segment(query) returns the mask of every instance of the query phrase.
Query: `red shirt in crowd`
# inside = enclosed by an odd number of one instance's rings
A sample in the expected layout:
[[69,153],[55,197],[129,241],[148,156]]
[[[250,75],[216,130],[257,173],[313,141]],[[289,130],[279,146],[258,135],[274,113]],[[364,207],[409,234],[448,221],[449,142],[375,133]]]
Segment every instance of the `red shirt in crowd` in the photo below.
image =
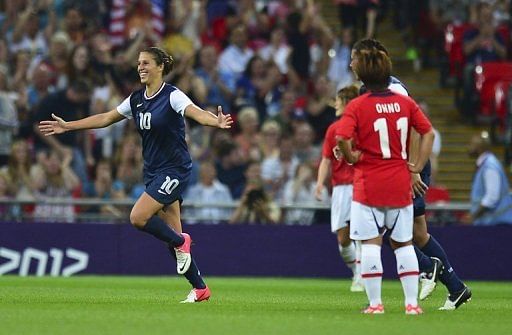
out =
[[404,207],[412,203],[411,180],[407,162],[410,130],[412,126],[420,135],[426,133],[432,128],[431,124],[414,101],[409,97],[388,90],[381,92],[373,92],[367,93],[353,100],[346,106],[344,114],[337,129],[336,136],[345,139],[354,139],[357,144],[356,149],[362,152],[360,159],[354,166],[354,191],[353,200],[372,207]]

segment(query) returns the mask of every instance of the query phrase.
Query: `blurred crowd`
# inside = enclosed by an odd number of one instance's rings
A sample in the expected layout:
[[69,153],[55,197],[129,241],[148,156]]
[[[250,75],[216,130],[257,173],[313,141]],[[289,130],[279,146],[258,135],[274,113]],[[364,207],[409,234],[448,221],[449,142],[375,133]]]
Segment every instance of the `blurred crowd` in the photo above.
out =
[[[282,211],[280,205],[317,204],[314,194],[321,145],[326,129],[335,119],[334,98],[337,90],[355,82],[349,66],[351,47],[356,38],[376,36],[379,19],[390,12],[410,49],[408,57],[422,57],[425,66],[440,59],[440,54],[431,53],[430,44],[440,47],[439,33],[450,20],[476,20],[477,1],[332,0],[339,9],[340,32],[333,31],[321,15],[319,2],[310,0],[89,0],[20,0],[0,2],[0,198],[35,199],[81,197],[108,199],[135,199],[143,192],[141,144],[133,124],[125,121],[108,128],[44,137],[37,131],[37,123],[55,114],[69,120],[114,109],[133,91],[140,88],[136,65],[139,50],[151,45],[162,46],[175,60],[175,69],[164,79],[183,91],[198,105],[215,113],[218,105],[235,118],[235,128],[229,132],[187,123],[187,138],[194,163],[194,172],[184,203],[229,203],[239,200],[240,206],[235,210],[212,206],[186,208],[189,217],[232,222],[311,224],[317,214],[314,210],[298,209]],[[15,210],[27,211],[40,218],[61,218],[65,221],[73,221],[78,209],[71,206],[39,203],[21,208],[0,208],[3,213]],[[80,207],[81,212],[106,213],[119,217],[126,216],[125,209],[107,205]],[[423,15],[425,8],[437,30],[426,31],[419,28],[414,15]],[[492,12],[496,20],[508,20],[508,11]],[[494,6],[508,6],[509,1],[494,1]]]

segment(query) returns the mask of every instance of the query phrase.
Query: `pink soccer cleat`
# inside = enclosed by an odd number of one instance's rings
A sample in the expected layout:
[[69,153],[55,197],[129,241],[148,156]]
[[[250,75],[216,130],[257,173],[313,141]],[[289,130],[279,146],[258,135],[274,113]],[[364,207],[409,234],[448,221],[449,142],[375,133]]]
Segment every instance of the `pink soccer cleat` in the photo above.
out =
[[384,314],[384,308],[383,304],[379,304],[376,306],[369,306],[363,310],[362,311],[363,314]]
[[419,305],[414,306],[410,304],[409,303],[406,307],[405,314],[410,315],[418,315],[423,314],[423,311]]
[[175,248],[177,264],[177,274],[183,274],[188,271],[190,267],[192,258],[191,257],[191,252],[190,252],[192,240],[189,234],[185,233],[181,233],[185,241],[181,246]]
[[210,299],[211,293],[210,289],[207,286],[203,289],[195,289],[197,288],[192,289],[185,300],[181,301],[181,303],[193,303],[197,302],[206,301]]

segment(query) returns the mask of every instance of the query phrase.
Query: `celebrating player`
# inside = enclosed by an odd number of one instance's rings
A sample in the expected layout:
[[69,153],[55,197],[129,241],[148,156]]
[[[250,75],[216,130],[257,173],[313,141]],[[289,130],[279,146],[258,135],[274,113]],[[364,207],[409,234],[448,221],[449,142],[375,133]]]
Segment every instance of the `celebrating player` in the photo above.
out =
[[[423,170],[419,173],[412,173],[413,187],[415,195],[413,202],[414,217],[413,236],[413,241],[415,245],[415,249],[422,275],[420,280],[421,284],[421,288],[419,296],[420,300],[424,300],[434,291],[438,278],[447,287],[449,294],[441,310],[454,310],[471,299],[471,291],[459,278],[450,264],[448,257],[440,244],[433,236],[428,233],[425,215],[425,201],[423,196],[430,183],[430,161],[427,162]],[[388,55],[388,51],[379,41],[372,39],[364,39],[359,41],[353,46],[351,67],[357,62],[355,55],[358,51],[376,49],[381,51]],[[404,85],[395,77],[389,76],[388,87],[391,91],[408,96],[408,92]],[[417,152],[418,140],[418,134],[412,130],[411,135],[411,147],[409,160],[413,161]],[[365,91],[364,85],[361,89],[361,93]]]
[[190,177],[192,164],[185,140],[185,115],[201,124],[221,128],[230,128],[233,122],[229,115],[224,115],[219,105],[217,116],[198,107],[182,92],[177,88],[164,82],[162,77],[172,71],[173,59],[161,49],[153,47],[140,51],[137,68],[141,82],[146,88],[134,92],[113,110],[74,121],[65,121],[52,113],[53,121],[40,121],[39,131],[46,136],[57,135],[72,130],[102,128],[127,118],[133,118],[138,131],[142,138],[143,147],[145,191],[136,202],[130,214],[130,221],[135,227],[148,233],[168,244],[172,254],[177,260],[177,272],[184,275],[193,287],[189,295],[183,302],[197,302],[209,299],[211,293],[201,276],[191,254],[191,237],[182,231],[180,216],[180,204],[182,196]]
[[[376,48],[361,50],[354,50],[352,68],[370,92],[351,101],[347,106],[337,132],[339,146],[347,162],[354,164],[354,192],[351,210],[350,239],[362,241],[361,272],[370,305],[362,312],[370,314],[385,313],[381,298],[382,271],[381,251],[382,235],[386,229],[390,230],[390,245],[394,250],[397,263],[397,270],[404,290],[406,314],[421,314],[422,310],[417,303],[419,267],[412,243],[413,231],[413,213],[410,172],[417,173],[422,170],[430,154],[434,137],[431,125],[414,101],[408,97],[392,92],[388,87],[391,70],[391,61],[386,53]],[[408,140],[411,126],[421,135],[419,154],[416,161],[408,165]],[[356,151],[352,146],[352,139],[356,144]]]
[[[317,182],[315,191],[315,195],[318,200],[322,200],[322,194],[324,194],[325,183],[330,172],[331,174],[332,193],[331,202],[331,231],[337,234],[338,247],[341,256],[346,265],[350,268],[353,274],[352,284],[350,290],[353,292],[361,292],[365,290],[360,276],[360,242],[355,242],[359,245],[356,246],[349,236],[350,208],[352,200],[353,186],[352,188],[353,174],[353,167],[346,162],[342,157],[336,159],[333,149],[337,149],[337,143],[335,137],[336,128],[339,124],[339,120],[330,125],[326,132],[323,144],[322,153],[322,158],[318,170]],[[358,88],[354,85],[340,89],[337,94],[335,103],[336,111],[336,116],[341,117],[345,107],[349,101],[358,96]]]

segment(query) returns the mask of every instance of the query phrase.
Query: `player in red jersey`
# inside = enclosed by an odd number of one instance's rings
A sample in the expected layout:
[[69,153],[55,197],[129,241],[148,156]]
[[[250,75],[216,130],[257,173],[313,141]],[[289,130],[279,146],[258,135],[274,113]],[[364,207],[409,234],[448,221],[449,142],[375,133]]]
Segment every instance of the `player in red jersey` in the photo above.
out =
[[[413,229],[413,211],[410,172],[419,173],[427,161],[431,151],[434,137],[431,124],[411,98],[395,93],[388,89],[389,79],[391,72],[391,61],[386,53],[376,48],[354,52],[358,62],[353,62],[353,69],[370,91],[351,101],[347,106],[336,135],[338,143],[346,161],[354,165],[354,191],[351,212],[350,238],[362,241],[361,271],[370,305],[362,312],[375,314],[384,312],[381,296],[382,274],[381,248],[383,232],[390,229],[390,245],[394,250],[397,262],[397,270],[403,287],[405,298],[406,314],[421,314],[422,311],[418,304],[418,262],[412,245]],[[408,145],[411,126],[421,135],[419,151],[416,160],[413,164],[408,164]],[[355,148],[351,147],[353,140],[356,144]]]
[[[337,148],[337,143],[335,137],[336,128],[339,124],[339,120],[330,125],[327,130],[324,139],[322,150],[322,158],[318,170],[317,182],[315,192],[316,198],[321,201],[324,193],[326,182],[330,172],[331,176],[332,193],[331,200],[331,231],[337,235],[338,247],[341,256],[346,265],[350,268],[353,274],[352,284],[350,290],[353,292],[360,292],[364,291],[364,287],[360,274],[360,241],[357,246],[350,238],[349,233],[350,211],[353,189],[352,185],[353,177],[353,167],[342,158],[338,160],[334,154],[333,149]],[[352,85],[343,88],[338,91],[335,104],[337,117],[341,117],[348,102],[359,95],[359,90],[357,86]]]

